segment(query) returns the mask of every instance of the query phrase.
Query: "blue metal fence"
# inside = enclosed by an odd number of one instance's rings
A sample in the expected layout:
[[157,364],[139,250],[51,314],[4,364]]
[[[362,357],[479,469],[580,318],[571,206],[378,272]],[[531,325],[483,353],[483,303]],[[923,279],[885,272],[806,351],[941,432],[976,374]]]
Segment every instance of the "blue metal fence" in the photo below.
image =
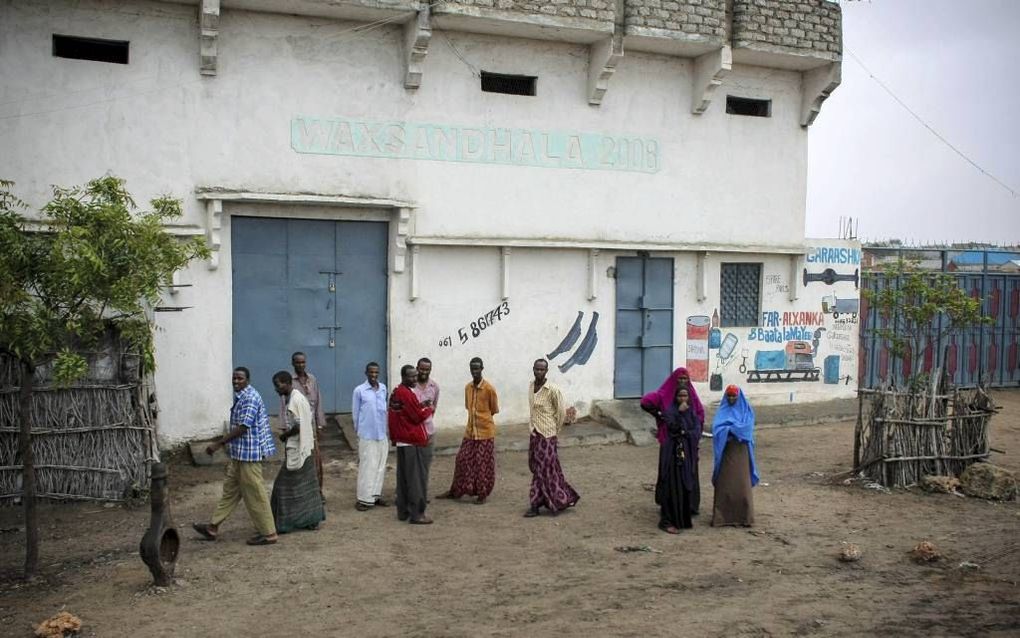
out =
[[[877,291],[897,284],[881,272],[881,265],[900,259],[917,260],[924,269],[952,274],[961,288],[974,298],[982,300],[982,313],[995,319],[993,324],[967,328],[943,339],[936,338],[947,319],[941,316],[933,324],[930,338],[926,341],[920,366],[925,373],[943,364],[955,386],[965,387],[982,384],[994,387],[1020,386],[1020,252],[984,249],[865,248],[862,288]],[[873,388],[892,381],[900,386],[912,373],[909,360],[895,360],[890,350],[890,344],[876,334],[875,327],[886,327],[883,318],[862,298],[859,362],[859,374],[862,387]]]

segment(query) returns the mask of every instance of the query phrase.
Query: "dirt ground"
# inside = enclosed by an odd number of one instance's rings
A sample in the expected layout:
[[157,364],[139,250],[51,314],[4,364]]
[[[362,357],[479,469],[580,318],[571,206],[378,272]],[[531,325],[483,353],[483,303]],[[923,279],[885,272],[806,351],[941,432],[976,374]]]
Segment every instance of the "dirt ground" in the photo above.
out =
[[[396,521],[394,507],[359,514],[353,508],[356,475],[349,458],[337,459],[327,468],[328,521],[319,531],[287,535],[276,546],[250,548],[242,542],[253,531],[242,507],[223,527],[219,542],[192,541],[189,522],[208,519],[220,490],[221,469],[173,465],[173,515],[184,537],[176,587],[161,592],[148,589],[149,574],[136,553],[149,510],[95,505],[48,506],[43,509],[42,578],[28,585],[15,580],[24,554],[19,508],[0,509],[0,636],[29,636],[33,625],[64,609],[82,618],[85,636],[169,635],[476,636],[776,636],[797,635],[1014,636],[1020,634],[1020,505],[905,490],[884,493],[831,479],[850,468],[853,423],[759,430],[758,459],[763,483],[755,489],[756,528],[711,529],[706,513],[696,519],[694,528],[674,537],[656,530],[657,509],[646,486],[654,481],[658,450],[625,445],[564,449],[561,454],[566,474],[583,497],[577,508],[557,517],[524,518],[529,478],[526,453],[500,454],[497,489],[487,505],[433,501],[434,526],[412,526]],[[1004,411],[993,421],[994,462],[1020,473],[1020,390],[994,394]],[[907,552],[924,538],[938,544],[946,559],[928,566],[912,563]],[[445,490],[452,476],[453,457],[441,457],[433,467],[431,492]],[[711,446],[703,445],[703,509],[711,505]],[[835,560],[843,541],[857,543],[865,553],[860,563],[844,564]],[[653,552],[620,553],[619,546],[648,546]],[[960,568],[962,561],[977,563],[978,569]]]

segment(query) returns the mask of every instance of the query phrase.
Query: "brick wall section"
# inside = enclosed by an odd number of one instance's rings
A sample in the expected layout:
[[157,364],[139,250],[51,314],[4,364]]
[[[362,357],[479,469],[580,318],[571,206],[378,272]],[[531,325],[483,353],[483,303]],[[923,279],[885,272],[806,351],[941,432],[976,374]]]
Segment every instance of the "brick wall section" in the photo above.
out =
[[822,54],[828,57],[842,53],[841,23],[841,10],[837,3],[824,0],[733,0],[733,43],[759,43],[807,54]]
[[726,37],[726,29],[725,0],[625,0],[624,23],[626,27],[643,27],[718,38]]
[[586,19],[611,24],[615,21],[615,2],[611,0],[458,0],[437,4],[432,11],[436,13],[442,13],[449,10],[455,12],[459,8],[468,7],[491,10],[504,11],[513,14],[526,14],[582,20]]

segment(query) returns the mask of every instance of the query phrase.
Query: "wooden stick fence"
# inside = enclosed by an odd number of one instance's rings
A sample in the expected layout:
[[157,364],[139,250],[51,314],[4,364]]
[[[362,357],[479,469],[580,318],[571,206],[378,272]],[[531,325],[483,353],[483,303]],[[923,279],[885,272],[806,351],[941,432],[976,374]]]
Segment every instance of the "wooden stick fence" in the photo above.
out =
[[987,458],[990,454],[989,427],[991,417],[997,410],[983,388],[945,390],[933,386],[912,393],[894,389],[861,389],[862,410],[855,448],[861,451],[857,470],[873,481],[888,487],[913,485],[926,475],[945,475],[958,476],[970,464]]
[[[153,415],[149,406],[149,386],[140,376],[140,360],[137,355],[122,351],[118,338],[110,334],[99,351],[84,353],[89,362],[89,376],[70,387],[59,387],[52,382],[50,369],[41,366],[37,371],[31,406],[33,430],[32,440],[39,497],[55,500],[119,501],[148,486],[148,464],[157,459]],[[22,467],[18,447],[20,421],[18,399],[20,371],[17,361],[0,355],[0,505],[17,502],[21,495]]]

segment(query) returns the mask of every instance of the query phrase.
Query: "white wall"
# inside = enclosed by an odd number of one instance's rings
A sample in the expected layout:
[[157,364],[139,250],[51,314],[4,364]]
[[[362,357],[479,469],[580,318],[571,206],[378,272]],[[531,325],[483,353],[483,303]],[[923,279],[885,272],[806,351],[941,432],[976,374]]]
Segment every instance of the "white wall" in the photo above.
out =
[[[419,91],[404,90],[400,26],[379,28],[364,34],[349,32],[355,23],[224,10],[220,24],[218,76],[199,77],[196,12],[193,7],[159,3],[17,2],[0,7],[0,135],[9,151],[0,158],[0,174],[18,180],[20,192],[34,204],[44,201],[48,184],[74,184],[109,171],[123,177],[140,198],[168,191],[186,199],[191,221],[200,221],[190,193],[198,186],[221,186],[244,190],[332,193],[394,198],[418,204],[417,233],[428,236],[481,236],[791,245],[803,237],[807,133],[799,126],[800,74],[739,65],[728,75],[706,115],[691,115],[691,61],[636,53],[622,58],[601,108],[586,104],[587,47],[455,33],[435,33]],[[655,174],[298,154],[291,148],[290,121],[296,115],[575,131],[655,138],[660,144],[662,169]],[[55,33],[131,40],[129,66],[52,58],[50,36]],[[539,75],[538,96],[529,98],[480,92],[473,69]],[[773,99],[772,118],[728,117],[724,108],[725,93]],[[447,37],[467,62],[457,58]]]
[[[404,90],[400,26],[385,26],[359,35],[345,22],[224,10],[220,24],[218,76],[199,76],[196,8],[155,2],[32,2],[17,0],[0,5],[0,176],[17,181],[16,191],[36,208],[48,199],[49,184],[74,185],[108,172],[122,176],[140,204],[164,192],[183,198],[188,222],[204,228],[204,209],[192,193],[202,187],[281,193],[319,193],[394,199],[414,204],[413,234],[423,237],[720,244],[732,251],[744,246],[788,246],[803,243],[807,132],[799,126],[800,74],[780,70],[737,66],[726,78],[707,114],[691,116],[691,61],[661,56],[627,53],[618,67],[601,107],[586,104],[587,47],[458,33],[433,35],[420,90]],[[390,366],[430,356],[446,393],[438,418],[442,427],[462,425],[461,393],[471,355],[485,358],[487,375],[503,393],[503,422],[524,421],[531,361],[553,349],[582,310],[586,329],[593,312],[599,312],[599,345],[588,363],[561,374],[554,363],[551,376],[584,413],[592,400],[613,397],[614,281],[606,275],[618,253],[603,250],[598,259],[599,297],[588,300],[587,251],[515,248],[511,255],[510,315],[462,346],[455,331],[501,303],[499,248],[423,247],[419,256],[420,298],[408,300],[410,272],[390,274]],[[291,144],[291,118],[303,115],[352,119],[589,132],[654,138],[659,142],[661,170],[655,173],[508,166],[296,153]],[[157,352],[162,441],[169,444],[219,431],[229,409],[231,354],[230,204],[226,204],[218,270],[196,263],[180,276],[188,285],[166,302],[191,309],[158,315]],[[708,300],[694,301],[694,254],[677,252],[675,363],[685,362],[685,317],[717,308],[719,252],[708,257]],[[131,40],[131,63],[127,66],[52,58],[51,33]],[[472,69],[539,75],[537,97],[519,97],[482,93]],[[838,388],[819,384],[758,384],[749,393],[775,400],[828,396]],[[725,94],[773,99],[772,118],[735,117],[725,114]],[[766,287],[762,309],[817,308],[812,287],[793,305]],[[786,256],[750,256],[765,263],[765,275],[789,273]],[[279,207],[279,215],[342,216],[342,211]],[[724,371],[726,384],[739,380],[732,362]],[[438,345],[448,335],[453,346]]]
[[[555,250],[515,250],[511,252],[509,314],[472,339],[469,323],[501,303],[500,252],[494,248],[423,248],[419,256],[419,299],[408,300],[410,272],[395,278],[391,287],[392,371],[425,355],[434,361],[433,376],[447,392],[436,419],[440,427],[462,427],[465,416],[462,389],[468,378],[468,360],[475,355],[484,358],[487,377],[498,387],[502,401],[501,423],[526,422],[528,413],[526,390],[532,362],[553,350],[570,328],[579,311],[583,311],[582,336],[588,328],[593,312],[598,312],[598,344],[588,363],[561,372],[558,368],[570,353],[552,359],[549,377],[563,388],[569,402],[586,415],[593,400],[613,399],[615,312],[615,280],[609,275],[617,257],[633,253],[601,252],[596,259],[597,297],[588,301],[587,251]],[[720,328],[720,342],[731,332],[738,340],[730,359],[720,360],[718,348],[710,348],[707,372],[722,374],[722,387],[737,383],[756,404],[798,403],[855,396],[857,384],[857,318],[823,313],[822,298],[834,294],[841,299],[859,299],[854,283],[842,280],[830,286],[822,282],[803,283],[803,268],[818,274],[831,266],[838,274],[852,275],[860,264],[802,260],[794,282],[789,257],[769,255],[709,255],[706,260],[706,299],[697,302],[695,253],[656,253],[674,259],[674,366],[688,366],[687,319],[692,316],[712,317],[720,298],[720,266],[723,262],[746,261],[762,264],[762,285],[760,326]],[[815,368],[820,368],[814,381],[750,382],[758,351],[783,351],[789,341],[808,341]],[[812,246],[847,250],[842,256],[859,260],[860,244],[837,240],[812,240]],[[707,402],[721,399],[722,391],[710,391],[708,376],[694,379],[700,396]],[[826,383],[824,363],[828,356],[839,357],[838,383]],[[462,326],[470,336],[463,345],[456,335]],[[797,284],[799,299],[789,301],[789,288]],[[740,365],[746,355],[747,372],[740,372]],[[816,348],[812,337],[822,328]]]
[[[410,272],[396,278],[391,286],[391,370],[398,371],[400,364],[413,364],[423,355],[433,360],[433,377],[445,391],[436,418],[438,427],[464,426],[463,387],[470,379],[467,363],[475,355],[485,360],[485,376],[494,384],[501,398],[500,423],[524,422],[528,417],[527,389],[534,360],[550,353],[568,332],[579,311],[583,311],[582,337],[596,311],[600,314],[597,326],[598,344],[587,365],[576,365],[563,374],[557,367],[568,359],[569,353],[551,360],[549,378],[563,389],[568,401],[586,415],[593,399],[612,397],[613,377],[613,287],[605,272],[613,262],[612,256],[600,256],[596,270],[600,279],[600,295],[590,302],[587,297],[588,251],[566,250],[514,249],[510,256],[510,297],[501,300],[501,256],[498,248],[423,248],[419,254],[419,298],[411,302],[408,297]],[[509,312],[474,337],[471,323],[504,303]],[[468,341],[462,344],[458,331],[463,329]]]

